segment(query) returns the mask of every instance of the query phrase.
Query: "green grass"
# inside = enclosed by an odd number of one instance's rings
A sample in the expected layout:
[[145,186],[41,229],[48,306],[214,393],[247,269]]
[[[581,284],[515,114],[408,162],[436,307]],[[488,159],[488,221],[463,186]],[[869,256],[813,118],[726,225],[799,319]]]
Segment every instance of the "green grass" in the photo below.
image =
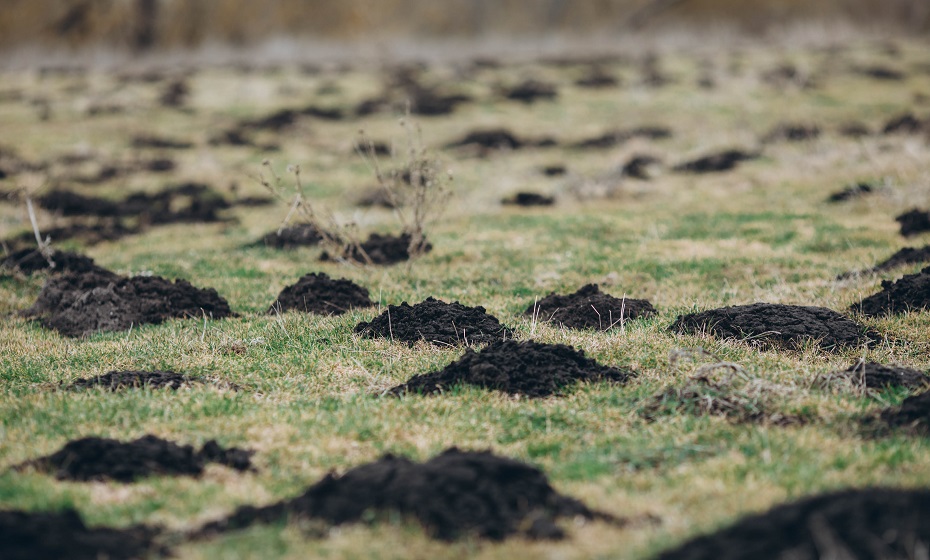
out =
[[[472,158],[452,151],[438,154],[454,174],[455,197],[428,233],[435,250],[408,266],[367,269],[320,262],[315,247],[286,252],[246,246],[280,223],[286,208],[235,209],[236,224],[173,225],[85,249],[100,265],[125,273],[149,272],[215,288],[242,317],[218,321],[175,321],[76,340],[63,338],[13,314],[34,302],[43,278],[0,277],[0,494],[0,508],[43,510],[76,507],[89,524],[155,523],[186,531],[246,504],[263,504],[296,495],[330,470],[343,471],[390,452],[424,460],[452,445],[515,457],[543,468],[557,489],[620,516],[660,518],[621,529],[594,523],[568,526],[570,539],[557,543],[463,541],[449,544],[430,541],[416,524],[390,518],[316,535],[286,524],[254,528],[206,542],[177,545],[180,558],[646,557],[685,539],[792,498],[839,487],[927,485],[930,442],[901,434],[875,436],[859,428],[859,419],[905,399],[902,390],[864,396],[840,389],[817,389],[813,378],[864,357],[928,370],[929,313],[862,321],[899,341],[870,349],[777,351],[666,331],[680,313],[755,301],[817,305],[841,311],[918,265],[842,283],[833,280],[839,272],[870,266],[902,247],[928,243],[926,236],[902,241],[892,217],[915,205],[927,207],[927,143],[918,137],[841,138],[834,130],[849,120],[864,120],[874,128],[911,106],[907,93],[930,90],[930,76],[914,73],[902,87],[839,73],[825,77],[820,89],[780,93],[753,78],[776,63],[776,52],[757,47],[744,50],[745,73],[730,75],[725,51],[715,52],[718,89],[695,91],[696,59],[671,52],[665,58],[678,83],[655,91],[628,85],[616,90],[588,91],[568,86],[578,69],[527,65],[485,71],[466,88],[482,97],[450,117],[419,119],[427,144],[440,146],[477,126],[507,126],[520,136],[551,135],[569,141],[638,123],[668,124],[675,136],[655,142],[637,140],[609,150],[539,149]],[[147,105],[155,86],[139,86],[128,114],[87,120],[74,108],[116,85],[114,76],[94,73],[87,92],[67,93],[72,77],[35,82],[25,73],[9,73],[4,80],[34,94],[44,87],[56,118],[37,124],[29,107],[14,100],[0,103],[8,139],[25,156],[40,160],[73,150],[79,141],[112,158],[124,154],[130,132],[155,132],[198,142],[198,149],[176,154],[181,170],[170,178],[142,175],[80,191],[111,196],[194,178],[224,190],[235,181],[244,195],[263,194],[254,177],[264,156],[280,168],[298,162],[318,202],[370,232],[397,228],[389,211],[352,209],[353,195],[375,181],[351,149],[359,127],[373,138],[404,140],[394,114],[347,122],[306,121],[296,132],[260,136],[283,145],[278,154],[207,146],[208,137],[237,119],[314,101],[312,92],[327,81],[340,83],[344,108],[377,91],[374,74],[360,67],[345,74],[258,74],[245,78],[223,69],[207,69],[192,77],[194,112],[183,114]],[[280,290],[313,270],[348,278],[366,287],[381,305],[420,301],[428,296],[485,307],[524,339],[573,344],[602,363],[635,369],[639,375],[625,386],[592,383],[562,397],[529,401],[461,386],[440,397],[378,398],[376,394],[419,373],[439,369],[462,352],[353,336],[352,328],[377,310],[355,310],[342,317],[264,314]],[[147,433],[198,446],[209,439],[254,449],[258,472],[243,474],[212,466],[201,479],[154,477],[132,485],[71,483],[6,468],[88,435],[133,438]],[[655,394],[685,384],[698,368],[716,360],[739,363],[748,378],[787,388],[776,398],[751,394],[776,412],[799,414],[811,420],[799,426],[742,423],[670,409],[647,421],[641,411]],[[638,152],[660,155],[668,165],[730,145],[753,150],[759,136],[779,120],[813,120],[826,132],[814,142],[765,146],[765,156],[730,173],[695,176],[666,173],[650,182],[626,181],[606,195],[573,196]],[[548,293],[572,291],[592,281],[613,295],[650,299],[660,314],[607,333],[571,331],[532,322],[522,311]],[[239,385],[239,392],[204,385],[173,391],[66,392],[57,385],[116,369],[171,369]],[[492,99],[492,84],[517,72],[539,73],[562,84],[558,102],[527,106]],[[864,177],[889,179],[888,192],[834,206],[823,201],[828,194]],[[555,193],[559,205],[543,209],[503,208],[497,200],[520,189]],[[23,208],[0,202],[0,233],[5,237],[27,229]],[[928,63],[924,43],[900,41],[908,62]],[[543,178],[538,169],[551,163],[566,163],[573,175],[562,179]],[[700,347],[717,358],[669,360],[674,350]],[[784,45],[784,57],[816,64],[821,54]],[[853,44],[844,55],[850,62],[873,55],[874,45]],[[3,189],[42,184],[43,176],[1,180]],[[631,66],[607,66],[635,82]],[[40,213],[43,229],[56,219]]]

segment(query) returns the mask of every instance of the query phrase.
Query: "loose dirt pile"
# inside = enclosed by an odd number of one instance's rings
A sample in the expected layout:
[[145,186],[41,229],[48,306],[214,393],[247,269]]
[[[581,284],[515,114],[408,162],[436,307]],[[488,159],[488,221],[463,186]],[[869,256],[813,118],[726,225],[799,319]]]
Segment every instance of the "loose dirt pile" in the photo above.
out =
[[834,203],[842,202],[863,197],[867,195],[875,193],[878,189],[874,185],[867,183],[862,182],[850,185],[839,191],[833,193],[827,198],[827,202]]
[[471,307],[465,306],[457,302],[449,303],[430,297],[412,307],[404,301],[400,306],[390,305],[387,310],[368,322],[361,322],[354,328],[354,332],[370,338],[384,338],[404,342],[411,346],[421,340],[439,346],[471,345],[489,343],[512,337],[513,331],[500,324],[497,318],[488,314],[482,306]]
[[886,280],[881,282],[882,290],[877,293],[863,299],[859,304],[855,304],[849,308],[850,312],[858,312],[868,316],[878,316],[922,310],[930,309],[930,267],[926,267],[918,273],[907,275],[894,282]]
[[659,158],[649,155],[634,155],[621,167],[621,176],[642,180],[650,180],[656,175],[661,162]]
[[533,206],[551,206],[556,202],[554,197],[533,192],[519,192],[511,196],[503,199],[500,202],[505,205],[513,205],[526,207]]
[[313,226],[309,224],[298,224],[293,226],[289,226],[269,233],[263,236],[261,243],[269,247],[273,247],[279,249],[291,249],[303,246],[312,246],[316,245],[320,242],[321,237],[317,229]]
[[601,292],[597,284],[587,284],[571,295],[559,295],[552,293],[525,310],[524,315],[531,317],[537,317],[541,320],[573,329],[593,329],[605,331],[622,324],[626,320],[649,317],[656,314],[656,310],[648,300],[626,298],[620,299]]
[[535,80],[527,80],[505,91],[504,95],[507,99],[519,101],[529,104],[539,100],[552,100],[556,98],[558,94],[556,87],[552,84]]
[[174,283],[157,276],[122,277],[107,271],[94,271],[85,273],[72,273],[50,278],[41,291],[36,302],[21,314],[38,319],[44,327],[56,330],[66,336],[79,337],[102,331],[120,331],[144,324],[157,324],[171,318],[210,317],[216,319],[233,316],[228,304],[214,289],[198,289],[183,279],[177,279]]
[[236,448],[222,449],[215,440],[207,441],[199,452],[189,445],[180,446],[152,435],[148,435],[126,443],[113,439],[94,437],[88,437],[68,442],[62,449],[48,456],[34,459],[18,465],[16,469],[33,468],[45,472],[54,473],[59,480],[86,481],[111,480],[129,484],[142,477],[158,475],[183,476],[201,476],[207,463],[218,463],[239,471],[252,470],[251,459],[252,451]]
[[[340,258],[360,263],[369,263],[379,265],[390,265],[409,260],[412,256],[411,249],[413,249],[413,253],[427,253],[432,249],[432,245],[425,240],[421,241],[421,247],[411,247],[412,236],[406,232],[398,236],[388,234],[384,235],[376,233],[372,233],[369,238],[358,246],[354,245],[349,245],[344,254]],[[321,261],[336,260],[327,251],[320,256]]]
[[824,494],[777,506],[764,513],[749,516],[718,532],[696,538],[658,556],[656,560],[676,560],[783,559],[814,560],[820,558],[916,558],[930,537],[930,490],[871,489],[849,490]]
[[127,560],[141,558],[151,553],[168,555],[168,550],[153,544],[159,529],[142,526],[134,526],[123,529],[104,527],[88,528],[74,509],[67,509],[60,512],[48,512],[0,511],[0,547],[4,560],[56,560],[64,558],[75,560]]
[[28,275],[42,271],[47,271],[57,273],[70,272],[79,273],[95,271],[99,272],[105,270],[96,265],[92,258],[73,252],[53,250],[50,256],[55,267],[51,268],[49,261],[39,250],[26,248],[12,253],[0,262],[0,269],[15,271]]
[[823,386],[839,385],[856,386],[871,389],[882,389],[888,387],[904,387],[910,389],[926,388],[930,383],[930,378],[926,373],[911,368],[885,365],[874,362],[857,362],[846,369],[826,374],[819,379],[819,384]]
[[618,523],[622,521],[607,514],[591,510],[579,501],[559,494],[550,486],[544,473],[527,464],[487,452],[466,452],[451,448],[426,462],[416,463],[401,457],[386,455],[376,461],[351,469],[340,477],[330,473],[300,496],[260,508],[248,506],[241,507],[228,518],[206,525],[200,534],[206,536],[243,528],[260,523],[272,523],[290,519],[317,519],[332,526],[368,520],[367,512],[396,513],[419,521],[431,537],[447,541],[471,535],[492,540],[501,540],[517,534],[533,539],[562,539],[566,533],[554,523],[560,517],[579,517]]
[[203,379],[169,371],[154,370],[156,371],[113,371],[90,378],[80,379],[67,386],[66,389],[75,390],[100,388],[112,391],[135,388],[144,388],[159,389],[166,388],[175,390],[193,383],[202,383]]
[[922,233],[930,230],[930,212],[924,211],[915,208],[894,218],[900,225],[900,235],[908,237]]
[[867,333],[865,328],[846,317],[832,310],[820,307],[777,304],[755,303],[756,304],[726,307],[680,316],[668,330],[685,334],[710,334],[723,339],[736,339],[760,346],[778,348],[798,348],[807,342],[812,342],[827,350],[839,347],[857,346],[869,343],[874,333]]
[[416,394],[435,394],[450,390],[457,385],[469,385],[501,391],[513,395],[518,394],[533,398],[562,394],[565,390],[581,382],[602,382],[624,383],[634,376],[634,372],[601,365],[594,360],[585,357],[584,352],[565,345],[555,344],[545,344],[529,341],[505,340],[491,343],[478,353],[469,348],[461,358],[439,371],[414,376],[407,382],[390,389],[388,393],[393,395]]
[[886,409],[881,412],[880,419],[888,426],[894,428],[901,428],[922,435],[930,435],[930,390],[907,398],[899,406]]
[[334,280],[324,273],[311,273],[300,278],[296,284],[287,287],[282,290],[277,299],[271,306],[267,313],[272,314],[288,310],[294,310],[325,315],[340,315],[355,307],[369,307],[375,304],[370,300],[368,290],[347,279],[338,279]]
[[930,244],[921,248],[902,248],[884,261],[868,269],[857,271],[852,271],[846,272],[837,276],[838,281],[866,274],[875,274],[909,264],[921,263],[930,261]]
[[759,158],[757,154],[748,153],[740,150],[729,150],[705,156],[678,165],[673,168],[677,172],[696,173],[722,172],[732,170],[741,162]]
[[547,147],[556,145],[555,141],[549,138],[533,139],[521,139],[507,129],[501,128],[493,129],[480,129],[469,132],[462,139],[446,144],[446,148],[468,147],[476,149],[480,155],[487,155],[490,151],[506,149],[513,150],[530,147]]

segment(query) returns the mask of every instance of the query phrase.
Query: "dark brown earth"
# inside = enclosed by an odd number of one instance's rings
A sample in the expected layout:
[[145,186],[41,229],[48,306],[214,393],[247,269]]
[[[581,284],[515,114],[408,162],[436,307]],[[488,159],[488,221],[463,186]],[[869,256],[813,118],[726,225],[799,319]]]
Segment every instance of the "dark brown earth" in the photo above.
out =
[[733,560],[740,559],[777,560],[781,559],[814,560],[825,558],[916,558],[922,544],[930,541],[930,491],[871,488],[860,490],[846,490],[819,495],[777,506],[763,513],[748,516],[717,532],[695,538],[657,556],[657,560]]
[[919,234],[930,230],[930,212],[920,210],[915,208],[894,218],[900,225],[900,231],[901,235],[907,237]]
[[873,333],[866,333],[866,329],[848,318],[832,310],[821,307],[756,303],[748,305],[732,306],[679,316],[668,330],[686,334],[711,334],[722,339],[737,339],[757,346],[779,348],[798,348],[811,341],[826,350],[868,344]]
[[80,337],[103,331],[123,331],[135,326],[160,323],[171,318],[194,318],[209,317],[215,319],[233,316],[227,302],[212,289],[198,289],[185,280],[177,279],[174,283],[157,276],[122,277],[107,271],[106,272],[71,273],[49,278],[34,304],[22,312],[24,316],[37,318],[44,327],[56,330],[65,336]]
[[483,306],[467,307],[457,302],[449,303],[429,297],[424,301],[412,306],[404,302],[400,306],[393,305],[369,322],[361,322],[354,328],[354,332],[370,338],[384,338],[404,342],[411,346],[421,340],[437,346],[448,346],[482,344],[489,343],[512,337],[512,331],[499,323],[498,319],[488,314]]
[[930,435],[930,390],[925,392],[906,398],[900,406],[888,408],[882,411],[880,416],[881,421],[891,428],[900,428],[921,435]]
[[565,327],[576,329],[592,329],[606,331],[631,319],[650,317],[656,314],[656,310],[648,300],[627,298],[620,299],[602,292],[596,284],[587,284],[573,294],[565,295],[550,294],[527,308],[524,315]]
[[874,185],[863,182],[850,185],[839,191],[833,193],[827,198],[827,202],[836,203],[858,198],[874,193],[877,189]]
[[87,437],[69,442],[60,450],[48,456],[30,460],[14,468],[18,469],[31,468],[54,474],[59,480],[88,481],[112,480],[123,483],[131,483],[140,478],[159,475],[200,477],[207,463],[218,463],[240,471],[253,470],[250,458],[254,452],[238,448],[223,449],[215,440],[207,441],[199,452],[189,445],[179,445],[152,435],[146,435],[133,441],[125,442],[107,438]]
[[906,79],[906,74],[900,70],[897,69],[879,65],[873,65],[857,68],[856,71],[860,74],[877,80],[890,81],[900,81]]
[[763,138],[763,142],[777,142],[781,141],[794,142],[807,141],[817,139],[820,135],[821,131],[818,126],[809,124],[791,123],[783,123],[776,126],[767,133]]
[[102,267],[98,267],[90,257],[73,252],[53,250],[50,255],[51,261],[55,265],[53,269],[49,261],[39,250],[26,248],[12,253],[0,262],[0,270],[16,271],[28,275],[43,271],[54,272],[52,273],[103,271]]
[[597,89],[617,87],[620,83],[617,77],[607,72],[603,68],[595,67],[590,69],[587,73],[575,81],[575,85],[579,87]]
[[[67,225],[42,230],[42,238],[48,238],[55,242],[72,239],[79,240],[86,244],[91,245],[107,241],[114,241],[129,235],[140,233],[143,229],[138,226],[129,226],[118,220],[104,218],[87,221],[73,222]],[[34,232],[30,230],[7,239],[3,243],[15,247],[22,247],[26,245],[35,246]]]
[[838,132],[843,136],[853,138],[860,138],[871,135],[872,131],[868,126],[860,122],[848,122],[839,127]]
[[856,271],[848,271],[837,276],[837,280],[843,280],[867,274],[873,274],[882,272],[906,265],[926,262],[930,261],[930,244],[921,248],[902,248],[887,259],[868,269]]
[[270,232],[263,236],[261,243],[269,247],[273,247],[279,249],[292,249],[303,246],[311,246],[316,245],[320,242],[321,237],[317,229],[312,224],[298,224],[286,227]]
[[879,364],[875,362],[864,362],[860,361],[843,370],[832,372],[823,376],[818,380],[822,385],[831,384],[837,381],[863,386],[872,389],[882,389],[888,387],[904,387],[910,389],[926,388],[930,383],[930,377],[925,373],[912,368]]
[[906,113],[890,119],[885,125],[882,130],[883,134],[919,134],[930,127],[930,121],[923,121],[917,118],[912,113]]
[[207,524],[199,532],[201,536],[209,536],[264,523],[274,523],[286,520],[318,520],[331,526],[372,520],[370,514],[396,514],[419,521],[431,537],[448,541],[469,536],[498,541],[517,534],[532,539],[563,539],[566,533],[554,522],[560,518],[580,518],[618,523],[623,521],[608,514],[591,510],[578,500],[561,495],[551,487],[544,473],[534,467],[510,458],[496,456],[490,452],[467,452],[451,448],[422,464],[401,457],[386,455],[376,461],[351,469],[341,476],[330,473],[298,497],[262,507],[242,506],[226,519]]
[[153,543],[155,537],[160,533],[160,529],[143,526],[133,526],[121,529],[105,527],[88,528],[74,509],[66,509],[59,512],[0,511],[0,551],[4,560],[58,560],[66,558],[72,560],[127,560],[145,557],[150,554],[168,555],[168,550]]
[[535,80],[527,80],[504,91],[504,95],[507,99],[519,101],[526,103],[532,103],[539,100],[552,100],[556,98],[558,94],[556,87],[552,84]]
[[585,357],[584,352],[567,345],[555,344],[545,344],[529,341],[502,340],[490,344],[479,352],[469,348],[461,358],[439,371],[416,375],[408,381],[389,390],[389,394],[397,395],[414,394],[436,394],[449,391],[459,385],[468,385],[536,398],[563,394],[565,390],[583,382],[603,382],[624,383],[634,376],[634,372],[601,365],[592,359]]
[[926,267],[918,273],[907,275],[894,282],[887,280],[882,281],[882,290],[863,299],[859,304],[855,304],[849,308],[849,312],[857,312],[867,316],[878,316],[930,309],[930,267]]
[[583,149],[604,148],[609,148],[635,138],[642,138],[652,140],[658,140],[671,137],[672,133],[670,129],[660,126],[647,125],[629,129],[618,130],[610,131],[594,137],[580,141],[572,146]]
[[500,128],[498,129],[490,129],[474,130],[468,133],[460,140],[450,143],[446,147],[476,146],[486,149],[518,149],[525,146],[525,142],[519,138],[507,129]]
[[505,205],[528,206],[552,206],[555,202],[555,197],[532,192],[518,192],[511,196],[501,200],[501,203]]
[[661,164],[661,160],[655,156],[645,155],[634,155],[622,166],[621,171],[623,176],[629,177],[641,180],[647,180],[651,179],[654,172],[654,168]]
[[565,175],[567,173],[567,169],[565,165],[559,164],[554,164],[552,165],[548,165],[542,168],[543,174],[548,177],[553,177]]
[[175,390],[193,383],[202,383],[203,379],[170,371],[153,370],[155,371],[111,371],[98,376],[78,380],[67,386],[67,389],[75,390],[99,388],[114,391],[133,388],[144,388],[159,389],[166,388]]
[[[411,235],[407,233],[399,235],[373,233],[359,246],[349,245],[341,258],[360,263],[368,263],[378,265],[390,265],[409,260],[411,256]],[[431,244],[424,240],[419,252],[422,253],[428,252],[433,249]],[[336,260],[327,252],[323,252],[320,258],[323,261]]]
[[758,154],[753,154],[739,150],[727,150],[725,151],[701,157],[675,166],[674,170],[679,172],[694,173],[724,172],[732,170],[741,162],[758,158]]
[[174,149],[181,150],[193,148],[193,143],[187,141],[152,135],[137,135],[132,138],[131,143],[131,147],[139,149]]
[[297,283],[283,289],[276,300],[271,306],[267,313],[272,314],[288,310],[294,310],[325,315],[339,315],[348,311],[352,308],[367,307],[375,305],[370,299],[368,290],[347,279],[331,279],[326,273],[311,273],[300,278]]

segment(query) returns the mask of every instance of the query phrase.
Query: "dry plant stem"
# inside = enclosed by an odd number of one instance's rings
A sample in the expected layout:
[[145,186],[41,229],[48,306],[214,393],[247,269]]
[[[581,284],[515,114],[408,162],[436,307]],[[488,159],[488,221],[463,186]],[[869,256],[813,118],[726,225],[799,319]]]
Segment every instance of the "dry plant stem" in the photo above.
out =
[[35,213],[31,198],[27,196],[26,199],[27,210],[40,253],[42,254],[49,264],[50,268],[54,269],[56,265],[52,258],[52,251],[50,247],[50,238],[47,238],[43,241],[39,230]]

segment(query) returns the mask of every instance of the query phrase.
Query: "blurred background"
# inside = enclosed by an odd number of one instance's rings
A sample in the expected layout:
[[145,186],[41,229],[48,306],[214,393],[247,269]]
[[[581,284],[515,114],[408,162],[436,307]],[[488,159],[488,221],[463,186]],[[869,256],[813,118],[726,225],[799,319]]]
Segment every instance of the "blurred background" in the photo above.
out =
[[797,24],[840,23],[910,34],[930,31],[930,0],[260,0],[0,0],[0,51],[38,47],[62,50],[117,47],[127,52],[193,48],[209,44],[245,47],[279,39],[343,42],[384,41],[392,38],[469,40],[487,37],[523,39],[551,35],[578,37],[687,28],[691,30],[728,29],[753,35]]

